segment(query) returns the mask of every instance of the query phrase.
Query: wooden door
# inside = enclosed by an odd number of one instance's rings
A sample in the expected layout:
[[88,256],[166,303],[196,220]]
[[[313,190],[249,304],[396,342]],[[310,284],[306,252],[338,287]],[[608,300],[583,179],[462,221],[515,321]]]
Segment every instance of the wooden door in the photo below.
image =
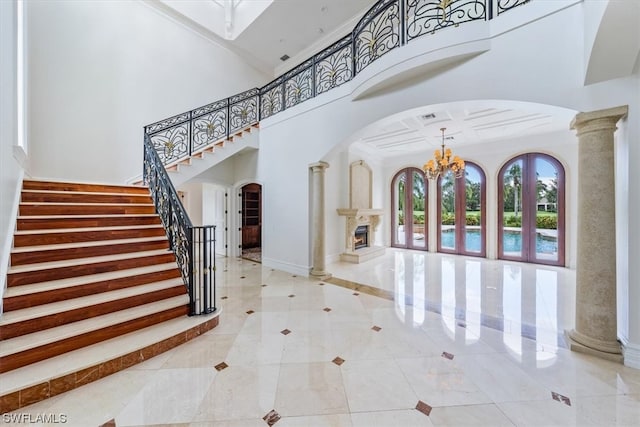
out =
[[261,186],[258,184],[248,184],[242,188],[242,249],[261,247]]

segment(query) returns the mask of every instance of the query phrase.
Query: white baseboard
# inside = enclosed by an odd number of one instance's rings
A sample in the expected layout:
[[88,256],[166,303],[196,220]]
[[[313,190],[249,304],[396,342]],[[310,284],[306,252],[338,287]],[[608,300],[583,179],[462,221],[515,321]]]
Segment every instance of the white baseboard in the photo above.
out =
[[6,278],[9,266],[10,255],[16,224],[18,209],[21,197],[21,192],[24,175],[24,170],[20,168],[14,195],[14,199],[12,203],[12,208],[6,232],[6,238],[4,242],[0,242],[2,245],[2,250],[0,253],[0,315],[2,312],[2,307],[1,303],[6,286]]
[[263,267],[264,266],[291,273],[293,274],[308,277],[312,266],[302,266],[288,263],[268,258],[263,257],[262,260]]
[[640,344],[627,343],[623,345],[624,365],[636,369],[640,369]]

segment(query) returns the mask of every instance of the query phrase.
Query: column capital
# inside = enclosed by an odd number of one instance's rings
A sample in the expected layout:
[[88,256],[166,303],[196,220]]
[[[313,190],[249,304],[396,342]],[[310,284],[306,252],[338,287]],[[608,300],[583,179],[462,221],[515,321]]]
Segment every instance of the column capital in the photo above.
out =
[[628,105],[589,112],[581,112],[576,114],[570,125],[570,129],[577,130],[578,134],[595,131],[609,129],[615,130],[616,124],[619,120],[628,114]]
[[308,166],[315,172],[324,171],[324,169],[328,168],[329,166],[330,165],[326,162],[322,161],[314,163],[313,163]]

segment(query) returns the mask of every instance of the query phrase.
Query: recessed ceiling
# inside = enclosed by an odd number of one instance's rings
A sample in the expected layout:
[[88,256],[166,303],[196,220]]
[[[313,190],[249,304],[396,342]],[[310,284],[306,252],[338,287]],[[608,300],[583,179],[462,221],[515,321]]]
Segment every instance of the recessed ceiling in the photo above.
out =
[[399,114],[368,127],[354,143],[354,147],[380,158],[396,157],[433,150],[441,147],[443,136],[440,128],[446,128],[444,133],[446,146],[454,150],[494,141],[511,140],[530,135],[555,132],[568,129],[568,124],[576,112],[561,108],[520,102],[504,101],[469,101],[426,107]]

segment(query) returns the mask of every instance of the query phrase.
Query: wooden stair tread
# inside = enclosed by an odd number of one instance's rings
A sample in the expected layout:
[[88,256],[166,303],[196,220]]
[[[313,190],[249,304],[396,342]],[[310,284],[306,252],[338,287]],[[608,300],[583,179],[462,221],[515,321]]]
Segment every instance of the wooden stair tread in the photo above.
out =
[[0,326],[8,326],[15,323],[63,312],[69,310],[95,305],[143,294],[163,289],[179,286],[185,287],[181,278],[175,278],[157,282],[121,289],[91,295],[37,306],[3,313],[3,315],[0,319]]
[[[27,235],[50,234],[59,234],[76,233],[100,231],[118,231],[152,229],[163,229],[162,224],[150,224],[146,225],[118,226],[94,227],[68,228],[54,229],[45,229],[23,230],[16,230],[13,235]],[[57,215],[55,219],[60,219]],[[77,216],[73,217],[77,219]]]
[[0,395],[5,395],[46,382],[53,378],[57,378],[92,367],[156,343],[185,331],[219,316],[220,310],[212,315],[176,318],[95,344],[0,374]]
[[13,297],[54,290],[57,290],[73,286],[78,286],[85,285],[102,281],[113,280],[120,278],[130,277],[143,274],[168,270],[177,269],[176,263],[164,263],[147,266],[95,274],[48,281],[11,287],[8,287],[5,291],[4,298]]
[[14,247],[11,252],[12,254],[25,253],[36,251],[54,251],[62,249],[80,248],[87,247],[112,246],[133,243],[151,242],[160,241],[167,241],[166,236],[158,236],[154,237],[148,237],[124,239],[105,240],[82,242],[66,243],[31,246]]
[[98,214],[76,215],[20,215],[16,218],[19,220],[24,219],[48,219],[53,220],[68,219],[72,220],[80,218],[106,218],[139,217],[156,218],[158,214],[145,213],[137,214]]
[[189,300],[187,294],[143,305],[91,318],[13,338],[2,341],[2,345],[0,348],[0,357],[4,357],[68,338],[111,326],[134,319],[153,315],[155,313],[172,308],[187,305]]
[[[71,202],[20,202],[20,206],[37,206],[41,207],[62,206],[68,206],[66,207],[75,206],[93,207],[112,206],[128,206],[145,207],[154,206],[154,203],[93,203]],[[40,217],[39,214],[35,216]]]
[[164,255],[168,253],[168,251],[163,249],[147,251],[142,252],[118,254],[100,256],[85,258],[79,258],[67,260],[46,262],[14,266],[9,266],[8,275],[13,274],[36,271],[53,269],[76,266],[82,266],[90,264],[136,258],[140,258],[158,255]]
[[52,181],[37,179],[25,179],[23,182],[23,190],[35,190],[39,189],[44,190],[50,190],[54,189],[73,192],[79,189],[86,192],[101,191],[108,190],[112,192],[140,194],[148,194],[148,186],[121,185],[105,184],[84,183],[68,182]]

